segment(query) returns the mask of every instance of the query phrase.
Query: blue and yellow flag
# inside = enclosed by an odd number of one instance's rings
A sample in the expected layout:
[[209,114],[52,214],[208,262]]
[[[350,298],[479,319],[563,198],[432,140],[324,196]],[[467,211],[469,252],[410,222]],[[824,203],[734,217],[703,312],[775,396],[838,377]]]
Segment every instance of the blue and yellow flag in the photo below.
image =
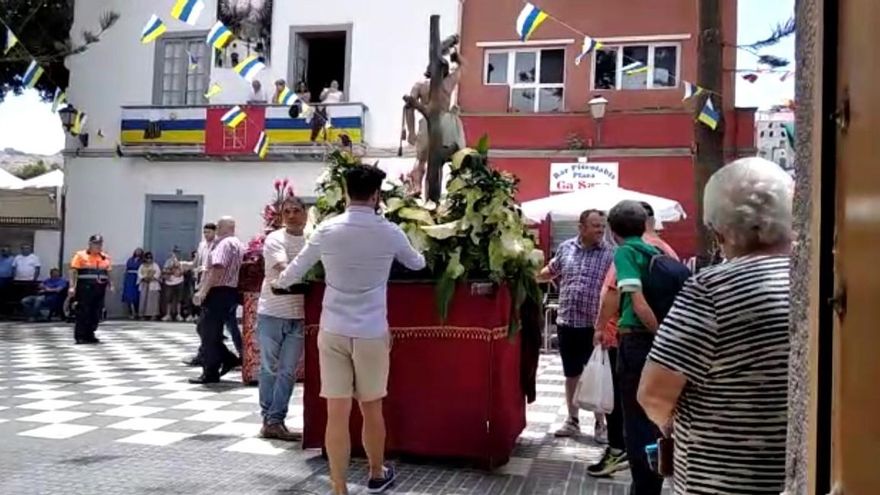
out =
[[55,113],[58,111],[59,107],[65,103],[67,99],[66,92],[61,90],[60,88],[56,88],[53,100],[52,107],[52,112]]
[[526,3],[516,22],[516,31],[522,41],[526,41],[548,17],[548,15],[531,3]]
[[225,48],[228,43],[232,40],[233,36],[232,32],[220,21],[217,22],[208,33],[206,40],[207,44],[217,49],[221,50]]
[[265,132],[261,132],[260,136],[255,147],[254,152],[256,154],[261,158],[259,159],[265,159],[268,153],[269,140]]
[[602,43],[597,41],[591,37],[585,35],[582,45],[581,51],[575,59],[575,64],[580,66],[581,60],[595,50],[597,50],[603,47]]
[[230,128],[236,128],[239,124],[245,120],[247,116],[240,106],[235,106],[225,114],[223,116],[221,119],[226,126]]
[[28,67],[25,73],[22,77],[22,84],[27,88],[33,88],[37,83],[43,74],[44,73],[44,69],[38,65],[34,59]]
[[222,87],[217,83],[213,83],[209,88],[204,95],[205,99],[209,99],[220,94],[222,91]]
[[719,112],[715,110],[712,100],[711,95],[709,95],[703,108],[698,117],[698,120],[713,130],[717,128],[721,117]]
[[279,93],[277,104],[282,104],[287,106],[291,106],[296,102],[298,98],[296,94],[291,90],[286,87]]
[[164,23],[155,13],[150,19],[142,31],[141,42],[145,45],[154,41],[167,31],[167,27]]
[[266,68],[265,64],[259,60],[258,55],[252,55],[243,60],[238,65],[234,67],[234,71],[248,82],[253,82],[259,72]]
[[4,55],[8,54],[11,49],[17,44],[19,40],[12,31],[11,29],[7,28],[6,39],[4,51]]
[[198,19],[205,7],[204,0],[177,0],[172,9],[171,14],[173,18],[183,21],[191,26],[195,26]]

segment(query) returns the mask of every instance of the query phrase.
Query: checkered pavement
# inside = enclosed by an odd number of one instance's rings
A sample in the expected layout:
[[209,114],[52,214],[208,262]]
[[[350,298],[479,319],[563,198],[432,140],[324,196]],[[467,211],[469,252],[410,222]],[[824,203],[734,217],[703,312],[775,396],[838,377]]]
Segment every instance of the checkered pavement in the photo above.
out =
[[[185,367],[180,360],[192,354],[199,342],[191,325],[162,323],[112,322],[104,324],[99,335],[103,343],[97,346],[77,346],[72,344],[72,330],[66,325],[33,325],[0,323],[0,437],[15,436],[17,441],[40,439],[55,442],[75,442],[79,445],[151,446],[158,449],[184,446],[189,442],[200,442],[223,452],[243,456],[294,456],[300,444],[257,438],[261,424],[256,387],[243,387],[231,373],[222,383],[208,387],[186,383],[186,379],[197,374],[199,370]],[[522,433],[509,463],[494,474],[552,480],[555,474],[543,471],[559,464],[552,461],[572,462],[585,474],[585,467],[598,459],[603,449],[592,441],[592,418],[582,412],[583,436],[575,439],[556,439],[552,433],[565,421],[564,386],[561,364],[557,355],[541,356],[536,401],[527,408],[527,429]],[[292,430],[302,428],[302,387],[296,385],[287,423]],[[592,493],[611,493],[611,487],[626,483],[625,474],[614,480],[604,481],[609,491]]]

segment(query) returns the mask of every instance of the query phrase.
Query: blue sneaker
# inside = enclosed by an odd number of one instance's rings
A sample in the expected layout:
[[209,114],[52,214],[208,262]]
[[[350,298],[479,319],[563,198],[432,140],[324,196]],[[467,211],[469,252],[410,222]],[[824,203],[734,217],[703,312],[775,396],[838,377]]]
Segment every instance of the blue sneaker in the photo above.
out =
[[367,493],[375,494],[382,493],[392,486],[396,477],[396,471],[393,466],[385,466],[383,469],[383,478],[369,479],[367,487]]

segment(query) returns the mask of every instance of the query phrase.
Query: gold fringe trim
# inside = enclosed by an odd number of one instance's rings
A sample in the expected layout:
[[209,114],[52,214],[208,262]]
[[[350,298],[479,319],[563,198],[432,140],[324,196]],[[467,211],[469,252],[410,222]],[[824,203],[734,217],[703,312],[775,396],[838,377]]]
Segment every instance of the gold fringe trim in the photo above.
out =
[[[507,337],[508,329],[506,326],[493,328],[471,327],[441,326],[426,326],[424,327],[391,327],[390,330],[393,339],[441,339],[490,341],[503,339]],[[320,326],[316,324],[306,325],[305,331],[307,335],[317,334]]]

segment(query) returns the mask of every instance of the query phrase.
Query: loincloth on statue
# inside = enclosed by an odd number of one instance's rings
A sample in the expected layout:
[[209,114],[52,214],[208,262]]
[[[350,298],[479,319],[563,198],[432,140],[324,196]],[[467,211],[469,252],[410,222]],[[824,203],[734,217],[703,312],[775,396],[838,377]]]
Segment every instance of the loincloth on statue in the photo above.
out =
[[[442,113],[440,119],[442,134],[443,138],[442,143],[443,147],[456,147],[459,149],[465,148],[465,137],[462,122],[457,111]],[[416,145],[416,154],[420,161],[427,160],[429,144],[429,140],[428,121],[424,117],[419,123]]]

